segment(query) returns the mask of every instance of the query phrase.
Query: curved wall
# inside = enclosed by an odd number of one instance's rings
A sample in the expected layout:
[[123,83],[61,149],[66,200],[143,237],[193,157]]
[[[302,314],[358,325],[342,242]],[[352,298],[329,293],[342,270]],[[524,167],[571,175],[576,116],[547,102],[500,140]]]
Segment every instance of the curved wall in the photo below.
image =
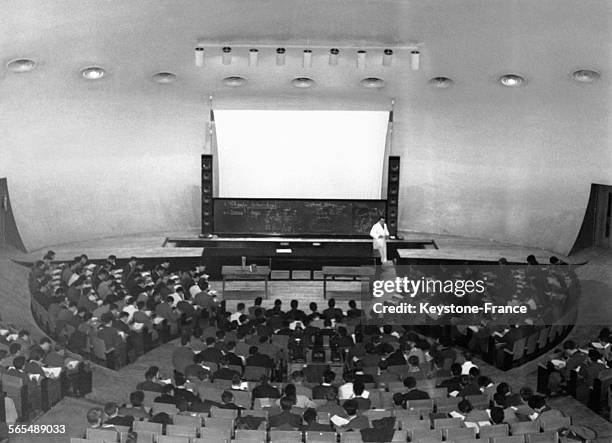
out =
[[[592,182],[612,183],[608,109],[595,104],[596,88],[573,88],[573,96],[545,98],[539,85],[512,92],[495,86],[481,92],[459,85],[455,91],[422,91],[397,99],[392,154],[402,155],[400,229],[478,237],[549,249],[564,253],[569,251],[581,225]],[[32,86],[20,94],[10,94],[4,103],[2,160],[0,174],[8,176],[16,221],[27,250],[70,241],[136,233],[177,230],[199,226],[199,155],[204,152],[207,111],[204,98],[171,95],[159,90],[146,95],[104,91],[102,87],[85,87],[66,98]],[[227,100],[223,107],[250,107],[241,100]],[[324,107],[343,108],[342,99]],[[303,99],[292,97],[293,107],[299,107]]]

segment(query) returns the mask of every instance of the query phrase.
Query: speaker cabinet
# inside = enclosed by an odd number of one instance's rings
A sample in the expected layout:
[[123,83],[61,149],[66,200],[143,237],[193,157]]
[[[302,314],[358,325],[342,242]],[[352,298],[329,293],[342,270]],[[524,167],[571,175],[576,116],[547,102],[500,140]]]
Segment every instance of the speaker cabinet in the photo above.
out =
[[201,155],[201,190],[202,194],[201,209],[202,234],[208,235],[213,233],[213,155]]
[[391,236],[396,236],[398,227],[398,214],[399,198],[400,176],[400,156],[390,156],[388,162],[388,173],[387,196],[387,226]]

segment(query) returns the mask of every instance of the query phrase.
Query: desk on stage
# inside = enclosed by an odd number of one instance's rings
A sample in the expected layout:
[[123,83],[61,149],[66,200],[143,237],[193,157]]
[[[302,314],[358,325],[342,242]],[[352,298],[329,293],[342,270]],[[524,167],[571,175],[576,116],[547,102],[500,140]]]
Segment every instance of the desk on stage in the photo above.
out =
[[[226,298],[226,281],[264,281],[264,290],[265,298],[268,299],[268,283],[271,270],[270,266],[259,266],[253,267],[247,266],[244,268],[241,266],[226,266],[222,266],[221,272],[223,281],[222,287],[224,298]],[[244,292],[250,293],[249,298],[254,291],[252,290],[242,290],[235,292],[246,293]]]
[[[353,280],[359,280],[363,282],[364,278],[367,282],[368,291],[369,291],[371,283],[374,278],[376,272],[374,266],[361,266],[357,267],[337,266],[323,266],[322,270],[323,280],[323,298],[326,299],[328,291],[327,286],[328,278],[334,280],[338,277],[350,278]],[[344,293],[353,293],[357,291],[341,291]]]
[[[248,263],[255,263],[261,266],[268,266],[275,271],[289,271],[290,278],[293,279],[293,271],[309,271],[310,279],[314,279],[314,272],[321,270],[323,266],[372,266],[380,263],[380,258],[372,248],[372,240],[368,238],[306,238],[284,237],[215,237],[199,239],[187,239],[169,238],[168,243],[176,247],[193,247],[197,245],[203,247],[202,257],[208,274],[214,279],[222,279],[221,267],[225,265],[239,265],[242,257],[246,257]],[[396,239],[387,241],[389,259],[397,258],[397,248],[421,248],[436,247],[430,239],[405,241]]]

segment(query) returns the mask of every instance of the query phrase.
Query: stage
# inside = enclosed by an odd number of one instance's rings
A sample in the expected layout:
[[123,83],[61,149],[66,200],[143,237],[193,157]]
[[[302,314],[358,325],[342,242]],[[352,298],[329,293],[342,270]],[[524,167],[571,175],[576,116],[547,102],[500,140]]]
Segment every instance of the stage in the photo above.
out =
[[[364,238],[359,239],[258,237],[199,238],[199,229],[182,231],[165,232],[117,237],[112,237],[54,245],[26,253],[14,251],[9,257],[17,262],[31,263],[42,258],[47,249],[56,251],[56,261],[69,261],[81,254],[87,254],[90,260],[102,260],[114,253],[120,260],[135,256],[142,259],[155,260],[165,258],[198,261],[204,256],[207,248],[213,248],[211,239],[219,246],[241,248],[249,245],[267,243],[267,248],[282,249],[291,249],[305,245],[324,242],[326,246],[339,246],[350,242],[365,255],[363,256],[369,263],[373,259],[370,239]],[[547,263],[550,256],[554,255],[571,264],[582,264],[586,261],[584,257],[571,258],[541,249],[509,244],[488,240],[445,235],[411,232],[400,232],[401,240],[389,240],[390,249],[395,247],[399,258],[403,260],[461,261],[496,262],[500,257],[504,257],[511,263],[524,263],[527,255],[532,254],[542,263]],[[409,245],[399,249],[396,245]]]

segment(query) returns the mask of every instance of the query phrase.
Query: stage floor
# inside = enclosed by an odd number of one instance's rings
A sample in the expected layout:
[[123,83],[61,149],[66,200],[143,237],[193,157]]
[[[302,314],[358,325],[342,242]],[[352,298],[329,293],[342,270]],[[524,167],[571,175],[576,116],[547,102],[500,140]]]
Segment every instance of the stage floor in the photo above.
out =
[[[166,243],[169,238],[198,238],[199,230],[189,230],[96,239],[49,246],[29,253],[13,252],[9,258],[21,262],[33,262],[41,258],[48,249],[56,252],[56,261],[68,261],[81,254],[87,254],[91,260],[106,259],[111,253],[122,259],[134,256],[141,258],[196,258],[202,256],[203,247],[173,247]],[[585,256],[569,258],[547,250],[503,243],[488,240],[436,234],[413,232],[399,232],[404,241],[428,242],[433,240],[438,249],[401,249],[397,251],[401,258],[410,259],[491,261],[504,257],[510,262],[524,263],[527,256],[532,253],[542,263],[547,263],[550,256],[555,255],[561,259],[574,264],[583,264],[586,260]]]

